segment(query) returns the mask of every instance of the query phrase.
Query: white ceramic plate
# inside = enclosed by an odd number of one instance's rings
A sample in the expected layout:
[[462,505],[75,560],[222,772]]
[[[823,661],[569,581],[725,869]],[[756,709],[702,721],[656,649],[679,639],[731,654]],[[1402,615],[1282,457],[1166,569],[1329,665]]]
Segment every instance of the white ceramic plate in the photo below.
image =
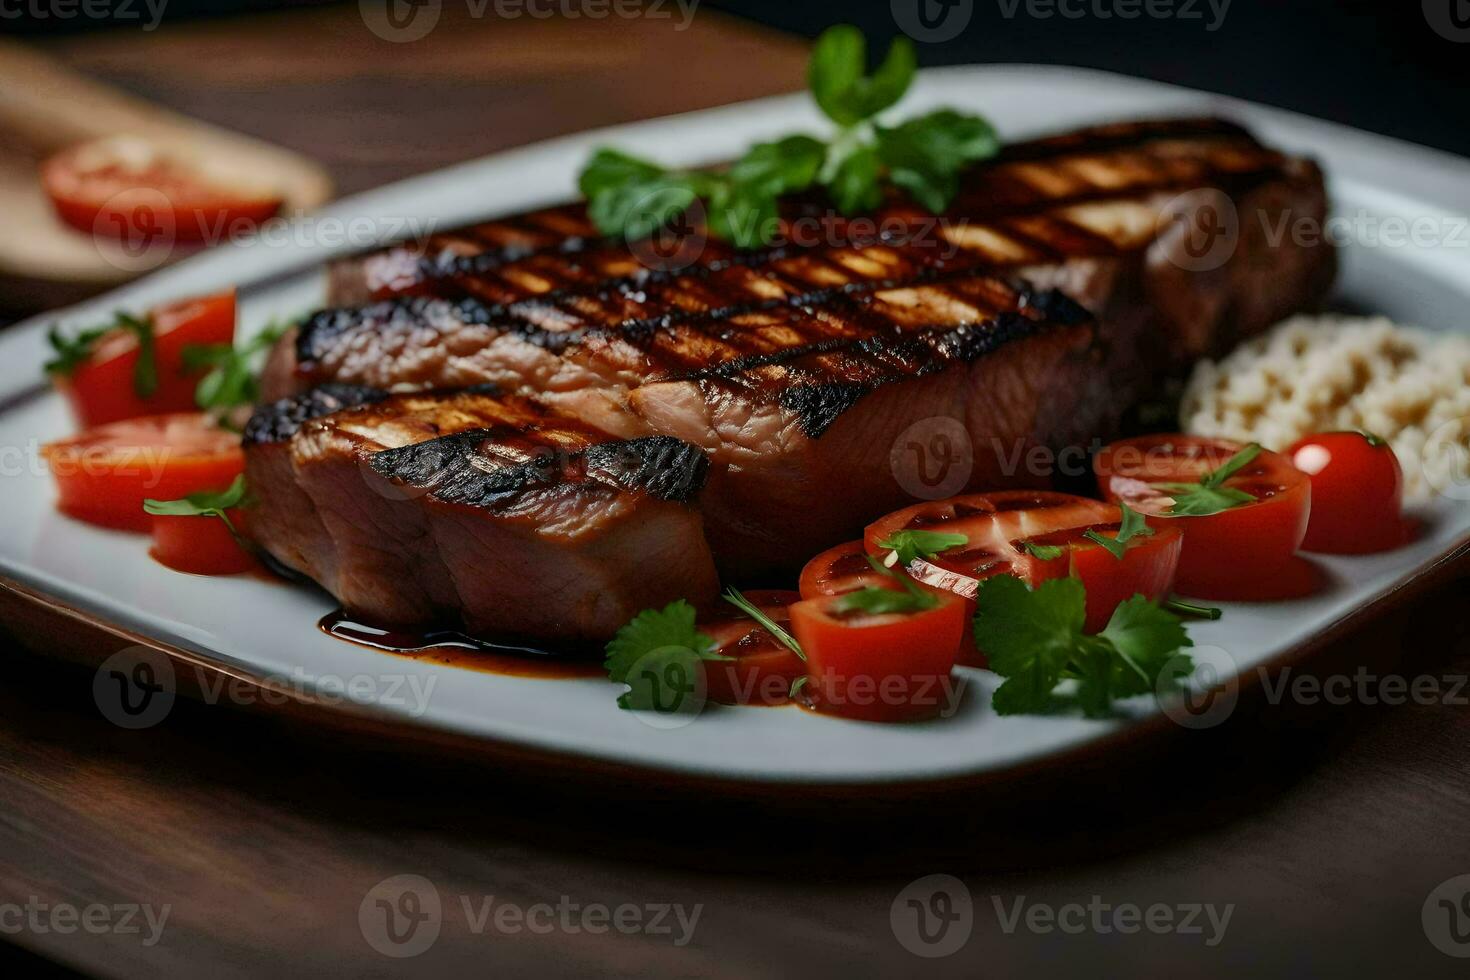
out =
[[[711,709],[683,728],[667,730],[614,706],[616,688],[601,680],[530,680],[420,663],[335,641],[314,628],[333,603],[319,592],[244,578],[218,579],[175,574],[149,560],[142,539],[76,524],[53,513],[51,484],[35,454],[37,444],[70,431],[62,404],[53,394],[21,398],[37,382],[46,324],[91,322],[111,311],[239,284],[245,333],[278,315],[294,315],[322,301],[321,262],[366,242],[329,247],[331,229],[354,219],[379,219],[389,235],[407,218],[440,227],[571,198],[577,169],[593,146],[611,143],[673,161],[699,162],[731,156],[754,139],[821,125],[806,96],[793,95],[565,138],[476,161],[339,202],[313,218],[320,234],[218,249],[82,306],[28,321],[0,336],[0,400],[12,400],[0,416],[4,498],[0,511],[0,572],[45,595],[248,676],[280,679],[310,694],[334,694],[347,679],[364,678],[354,700],[364,709],[405,725],[432,726],[474,738],[651,769],[735,780],[883,783],[981,776],[1056,756],[1122,733],[1159,710],[1148,698],[1132,706],[1129,720],[1093,721],[1070,717],[996,718],[987,708],[992,675],[970,672],[977,683],[954,718],[917,726],[874,726],[814,716],[796,709]],[[984,112],[1012,139],[1109,119],[1213,113],[1243,121],[1270,143],[1323,162],[1338,214],[1411,221],[1421,215],[1437,221],[1470,212],[1470,161],[1251,104],[1096,72],[1036,67],[978,67],[924,72],[903,108],[911,111],[946,104]],[[1470,507],[1445,499],[1431,510],[1426,534],[1415,545],[1387,555],[1323,561],[1334,579],[1330,590],[1310,600],[1272,605],[1230,605],[1223,620],[1191,627],[1198,645],[1222,647],[1242,673],[1288,655],[1333,625],[1401,588],[1470,539]],[[1347,303],[1436,329],[1463,329],[1470,304],[1470,250],[1460,245],[1346,247],[1338,298]],[[421,713],[392,679],[406,674],[431,692]]]

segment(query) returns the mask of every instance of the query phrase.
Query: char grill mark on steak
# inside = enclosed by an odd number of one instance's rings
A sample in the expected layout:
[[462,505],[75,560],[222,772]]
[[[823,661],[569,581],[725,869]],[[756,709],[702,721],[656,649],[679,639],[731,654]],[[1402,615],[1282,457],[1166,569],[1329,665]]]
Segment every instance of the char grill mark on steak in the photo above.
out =
[[[457,433],[417,444],[376,452],[368,460],[374,471],[397,484],[429,490],[432,497],[443,502],[498,511],[508,510],[529,494],[567,487],[587,496],[609,496],[619,493],[645,493],[657,499],[672,502],[690,502],[703,484],[709,464],[703,453],[680,440],[658,436],[594,444],[566,454],[544,443],[520,462],[505,462],[502,450],[507,434],[487,429]],[[487,470],[481,461],[489,459],[501,464]]]
[[[471,301],[397,299],[356,311],[336,311],[313,318],[297,337],[298,357],[306,374],[337,347],[352,349],[357,338],[393,333],[422,345],[435,333],[450,345],[456,331],[471,325],[487,325],[494,335],[510,335],[560,355],[619,363],[629,356],[639,357],[641,384],[690,380],[744,395],[762,403],[777,399],[795,411],[804,432],[820,435],[835,417],[830,409],[882,384],[925,375],[956,363],[965,363],[1052,324],[1071,326],[1091,321],[1085,309],[1054,290],[1034,290],[989,277],[926,275],[914,284],[897,281],[854,282],[790,295],[783,299],[738,303],[725,296],[715,309],[551,331],[522,320],[495,322],[489,310]],[[848,392],[842,400],[799,393],[804,386]]]
[[326,383],[295,396],[283,398],[257,407],[246,424],[243,433],[243,443],[246,447],[289,440],[305,422],[361,405],[380,401],[388,397],[387,392],[366,386],[334,383]]
[[[1236,195],[1280,175],[1285,157],[1264,147],[1236,124],[1207,119],[1116,124],[1010,146],[966,175],[947,213],[950,218],[989,226],[1029,253],[1015,259],[1021,263],[1113,251],[1109,239],[1058,213],[1079,205],[1097,204],[1210,185]],[[438,295],[447,298],[473,296],[489,303],[512,303],[534,296],[586,295],[619,284],[634,288],[657,283],[618,239],[602,239],[579,204],[489,222],[429,238],[417,252],[401,246],[368,256],[369,275],[379,280],[371,292],[380,298],[397,293]],[[732,270],[758,271],[778,267],[785,259],[851,242],[859,245],[902,242],[902,229],[929,217],[893,191],[885,204],[861,226],[832,214],[826,200],[817,194],[800,195],[783,204],[785,222],[820,219],[814,242],[741,252],[714,238],[704,244],[694,266],[678,276],[686,282],[728,274]],[[1023,225],[1045,210],[1045,232]],[[994,264],[1005,257],[981,252],[969,258]],[[887,229],[887,235],[854,234],[853,228]]]

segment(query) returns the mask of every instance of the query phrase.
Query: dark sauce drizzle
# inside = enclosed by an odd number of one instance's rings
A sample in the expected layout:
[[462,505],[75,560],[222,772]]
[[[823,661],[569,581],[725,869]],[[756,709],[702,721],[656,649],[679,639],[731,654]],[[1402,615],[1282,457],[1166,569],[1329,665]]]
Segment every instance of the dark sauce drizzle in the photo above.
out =
[[513,676],[553,679],[603,676],[603,670],[597,662],[575,654],[512,641],[498,642],[475,637],[454,629],[434,628],[420,629],[377,626],[354,618],[340,609],[323,617],[317,626],[329,636],[382,652],[468,669]]

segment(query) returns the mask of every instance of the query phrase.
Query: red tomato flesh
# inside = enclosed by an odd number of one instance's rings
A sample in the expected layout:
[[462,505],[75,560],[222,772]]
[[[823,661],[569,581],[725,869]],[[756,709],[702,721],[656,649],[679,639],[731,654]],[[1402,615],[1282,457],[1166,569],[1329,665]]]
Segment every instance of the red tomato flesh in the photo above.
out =
[[1307,551],[1334,554],[1362,554],[1385,551],[1402,546],[1412,537],[1414,527],[1403,519],[1403,473],[1391,445],[1358,432],[1335,432],[1309,436],[1295,443],[1287,453],[1295,467],[1308,475],[1311,485],[1311,511],[1302,548]]
[[[252,555],[242,547],[223,520],[212,516],[187,516],[151,515],[153,540],[149,553],[155,560],[177,571],[207,575],[227,575],[251,570],[256,563]],[[244,511],[232,508],[227,513],[237,532],[244,534]]]
[[[877,543],[902,530],[924,530],[966,535],[969,543],[911,563],[907,571],[922,584],[956,593],[973,606],[980,580],[1001,574],[1014,574],[1033,588],[1047,579],[1077,575],[1087,590],[1087,631],[1102,630],[1119,603],[1140,593],[1151,599],[1162,599],[1170,591],[1179,560],[1181,539],[1175,530],[1131,538],[1121,560],[1084,535],[1089,531],[1115,538],[1123,516],[1117,506],[1066,494],[1042,491],[1006,491],[987,494],[974,494],[916,505],[894,513],[869,526],[865,534],[866,546],[876,554],[884,553]],[[1040,559],[1022,545],[1061,547],[1063,554],[1051,559]]]
[[[806,666],[796,654],[773,637],[765,628],[735,607],[725,604],[725,609],[717,609],[699,618],[698,630],[716,642],[716,652],[734,661],[703,661],[707,699],[721,704],[780,704],[788,702],[791,683],[806,673]],[[746,598],[779,625],[790,628],[789,606],[802,598],[796,592],[777,590],[752,590],[745,593]]]
[[808,561],[800,576],[800,599],[811,599],[828,595],[840,595],[870,587],[897,589],[902,588],[892,577],[876,571],[871,565],[863,541],[852,541],[827,550]]
[[813,705],[819,710],[858,720],[885,722],[921,720],[938,716],[951,706],[957,693],[950,676],[967,614],[966,602],[955,595],[937,595],[937,607],[912,613],[872,615],[863,613],[841,614],[833,608],[843,597],[825,596],[796,603],[790,610],[792,627],[807,656],[806,668]]
[[283,202],[279,194],[261,189],[229,187],[178,160],[167,157],[148,144],[134,139],[106,139],[80,144],[51,157],[41,166],[41,182],[60,220],[85,233],[147,244],[204,241],[244,231],[277,214]]
[[196,407],[195,390],[207,367],[188,370],[183,365],[183,350],[191,345],[233,344],[236,316],[235,292],[229,292],[183,301],[153,310],[150,315],[153,328],[158,387],[147,399],[139,397],[134,387],[134,372],[139,358],[138,339],[129,331],[117,330],[98,341],[90,357],[67,376],[53,375],[53,383],[67,399],[78,425],[85,428],[149,414],[192,411]]
[[1265,450],[1223,485],[1252,495],[1256,501],[1208,516],[1170,516],[1175,499],[1157,483],[1193,483],[1224,464],[1244,447],[1231,441],[1160,433],[1114,443],[1099,453],[1093,463],[1102,493],[1109,501],[1124,502],[1145,515],[1152,528],[1178,528],[1184,535],[1176,586],[1182,594],[1204,599],[1257,601],[1301,596],[1308,580],[1295,556],[1306,532],[1312,500],[1311,483],[1285,457]]
[[181,413],[132,419],[101,426],[43,447],[42,453],[59,489],[58,509],[69,516],[101,526],[148,532],[153,518],[142,509],[144,499],[178,499],[192,493],[227,488],[245,467],[238,434],[218,427],[206,414]]

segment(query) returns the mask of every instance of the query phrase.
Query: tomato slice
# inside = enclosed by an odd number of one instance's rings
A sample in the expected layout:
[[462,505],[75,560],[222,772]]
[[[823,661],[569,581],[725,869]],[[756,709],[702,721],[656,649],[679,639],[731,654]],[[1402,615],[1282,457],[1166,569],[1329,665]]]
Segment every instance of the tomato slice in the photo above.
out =
[[[731,661],[704,661],[707,700],[723,704],[780,704],[788,702],[791,683],[806,673],[806,666],[798,656],[758,623],[734,607],[724,603],[725,607],[700,617],[698,629],[716,642],[716,653],[735,659]],[[798,593],[780,590],[752,590],[744,593],[746,598],[779,625],[790,627],[789,606],[802,598]]]
[[899,585],[891,576],[880,573],[871,566],[862,540],[842,544],[821,553],[806,563],[800,577],[800,599],[811,599],[826,595],[841,595],[868,587],[899,589]]
[[1093,464],[1104,498],[1125,503],[1144,514],[1154,528],[1177,527],[1184,535],[1176,588],[1185,595],[1218,600],[1260,600],[1296,597],[1314,589],[1316,578],[1294,557],[1306,532],[1312,497],[1310,480],[1281,455],[1266,450],[1222,485],[1251,495],[1255,501],[1207,516],[1170,516],[1176,498],[1158,484],[1198,482],[1245,447],[1226,440],[1159,433],[1114,443],[1097,455]]
[[196,407],[195,392],[199,381],[208,368],[185,369],[183,357],[185,347],[233,343],[236,318],[236,303],[234,291],[182,301],[155,309],[148,315],[153,325],[154,355],[157,371],[157,389],[145,399],[135,391],[134,374],[140,356],[137,336],[120,328],[98,339],[90,356],[68,375],[53,375],[53,383],[68,401],[79,426],[89,427],[144,415],[191,411]]
[[[155,560],[177,571],[207,575],[226,575],[247,571],[256,566],[255,559],[240,543],[223,520],[213,516],[190,516],[152,515],[152,544],[149,553]],[[237,532],[244,534],[245,513],[238,508],[225,511]]]
[[1413,536],[1414,526],[1403,518],[1403,473],[1392,447],[1386,441],[1357,432],[1335,432],[1308,436],[1292,446],[1287,454],[1295,467],[1308,475],[1311,485],[1311,510],[1302,548],[1307,551],[1335,554],[1363,554],[1390,550],[1402,546]]
[[[1087,590],[1087,630],[1102,630],[1118,604],[1138,593],[1156,600],[1168,595],[1179,562],[1181,541],[1176,530],[1135,537],[1127,542],[1122,560],[1086,536],[1089,531],[1109,538],[1118,535],[1122,514],[1117,506],[1072,495],[1043,491],[1005,491],[924,503],[891,514],[868,527],[864,539],[873,554],[883,553],[878,543],[903,530],[926,530],[965,535],[969,543],[911,563],[908,574],[923,584],[957,593],[973,605],[980,580],[999,574],[1014,574],[1033,588],[1047,579],[1076,575]],[[1039,557],[1028,545],[1041,551],[1061,549],[1055,557]],[[961,662],[984,666],[983,661],[962,653]]]
[[807,656],[806,670],[813,705],[819,710],[859,720],[888,722],[918,720],[937,716],[953,703],[956,694],[951,675],[967,615],[966,602],[957,596],[938,594],[936,607],[912,613],[866,614],[841,614],[833,608],[843,597],[825,596],[796,603],[790,610],[792,627]]
[[144,499],[179,499],[191,493],[227,488],[245,467],[238,434],[219,427],[209,416],[199,413],[179,413],[131,419],[104,425],[43,447],[42,452],[59,490],[58,509],[69,516],[105,527],[142,531],[151,529],[152,517],[143,511]]
[[283,201],[279,194],[262,188],[233,187],[181,161],[165,155],[149,143],[133,138],[113,138],[82,143],[47,159],[41,166],[41,182],[60,219],[70,226],[89,234],[148,244],[216,240],[248,230],[279,212]]

